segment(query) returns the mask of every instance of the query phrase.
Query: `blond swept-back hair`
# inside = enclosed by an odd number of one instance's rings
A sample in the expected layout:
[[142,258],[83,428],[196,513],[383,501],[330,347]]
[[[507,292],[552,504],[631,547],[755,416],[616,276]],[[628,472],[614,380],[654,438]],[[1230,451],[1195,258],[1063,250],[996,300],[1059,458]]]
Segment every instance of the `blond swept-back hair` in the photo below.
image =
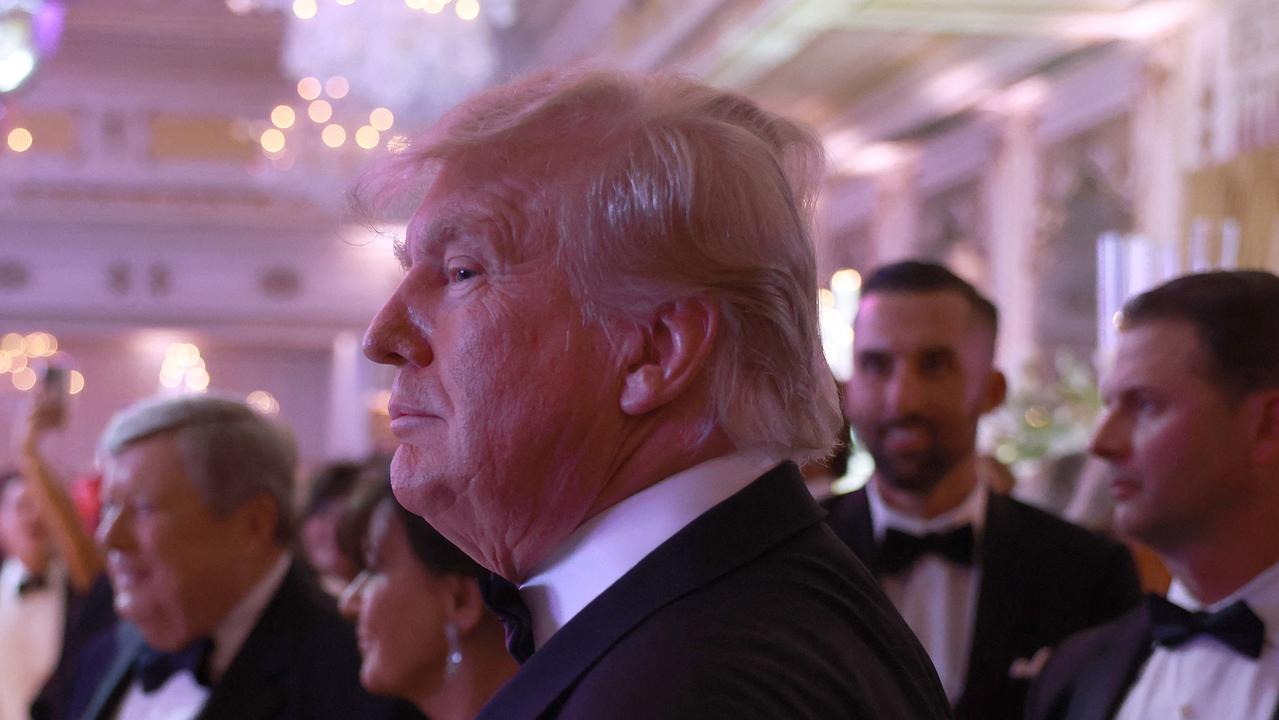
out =
[[664,304],[690,297],[706,297],[718,307],[722,331],[708,366],[713,407],[707,427],[720,426],[740,448],[772,445],[798,460],[827,455],[841,424],[834,382],[823,356],[818,332],[815,265],[810,229],[815,189],[824,166],[822,146],[806,128],[763,110],[748,99],[674,75],[643,75],[597,71],[551,71],[486,91],[450,111],[425,136],[361,179],[352,194],[357,209],[374,215],[399,193],[429,177],[443,165],[481,156],[506,172],[526,174],[538,188],[523,209],[533,220],[531,231],[547,234],[586,320],[644,323]]

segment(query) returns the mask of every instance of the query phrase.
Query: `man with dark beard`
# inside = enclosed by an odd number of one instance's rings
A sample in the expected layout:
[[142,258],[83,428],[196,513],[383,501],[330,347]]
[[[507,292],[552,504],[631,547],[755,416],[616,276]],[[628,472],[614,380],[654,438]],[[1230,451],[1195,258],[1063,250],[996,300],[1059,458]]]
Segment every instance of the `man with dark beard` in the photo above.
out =
[[1020,719],[1028,683],[1046,661],[1050,648],[1073,632],[1121,614],[1140,600],[1135,566],[1124,547],[990,490],[980,476],[975,448],[978,419],[1002,403],[1007,390],[1005,376],[993,366],[998,317],[996,307],[969,284],[938,264],[908,261],[881,267],[865,282],[854,330],[854,373],[844,399],[844,410],[856,434],[875,458],[876,473],[865,489],[828,502],[830,526],[870,566],[931,657],[958,718]]

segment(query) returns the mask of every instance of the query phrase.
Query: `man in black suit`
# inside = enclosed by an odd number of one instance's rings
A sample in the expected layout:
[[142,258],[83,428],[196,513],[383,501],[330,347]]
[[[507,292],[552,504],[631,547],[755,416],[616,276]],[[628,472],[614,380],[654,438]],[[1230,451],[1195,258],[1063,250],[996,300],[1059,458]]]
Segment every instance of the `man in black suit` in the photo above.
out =
[[1035,720],[1094,720],[1152,718],[1279,719],[1279,470],[1279,277],[1259,270],[1185,275],[1136,297],[1124,309],[1114,365],[1102,385],[1105,410],[1090,447],[1106,466],[1118,530],[1154,547],[1174,577],[1166,598],[1151,596],[1143,606],[1110,623],[1082,633],[1063,644],[1032,688],[1026,717]]
[[375,204],[402,181],[430,178],[399,252],[407,275],[367,331],[364,350],[371,359],[398,367],[390,405],[391,428],[401,442],[391,469],[397,497],[495,574],[488,598],[508,622],[508,644],[524,665],[480,715],[485,718],[936,718],[950,714],[927,658],[862,566],[824,526],[794,462],[826,455],[840,427],[835,388],[821,353],[816,321],[814,261],[805,213],[822,150],[807,131],[740,98],[681,78],[567,72],[534,77],[486,92],[453,110],[426,136],[365,181]]
[[1028,680],[1040,668],[1049,648],[1073,632],[1118,615],[1139,601],[1136,571],[1125,548],[993,491],[981,477],[975,446],[979,418],[1002,403],[1007,383],[993,363],[998,318],[996,308],[969,284],[938,264],[907,260],[880,268],[865,281],[854,333],[854,374],[845,392],[844,406],[851,425],[876,461],[875,473],[866,489],[828,501],[830,526],[871,567],[932,658],[958,718],[1020,718]]
[[352,631],[289,549],[294,532],[289,507],[296,460],[291,437],[283,427],[263,419],[237,399],[203,395],[145,400],[114,416],[101,440],[103,514],[98,533],[121,622],[84,649],[70,701],[69,718],[95,720],[153,717],[240,720],[251,718],[386,718],[390,705],[367,695],[358,684],[359,659]]

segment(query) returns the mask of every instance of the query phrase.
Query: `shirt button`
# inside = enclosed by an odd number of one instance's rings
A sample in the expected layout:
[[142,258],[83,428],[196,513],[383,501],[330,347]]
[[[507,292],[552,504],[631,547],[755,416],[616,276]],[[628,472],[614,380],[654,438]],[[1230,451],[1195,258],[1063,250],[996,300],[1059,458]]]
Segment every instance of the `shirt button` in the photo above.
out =
[[1196,717],[1193,707],[1189,704],[1183,704],[1179,709],[1179,715],[1183,718],[1192,718]]

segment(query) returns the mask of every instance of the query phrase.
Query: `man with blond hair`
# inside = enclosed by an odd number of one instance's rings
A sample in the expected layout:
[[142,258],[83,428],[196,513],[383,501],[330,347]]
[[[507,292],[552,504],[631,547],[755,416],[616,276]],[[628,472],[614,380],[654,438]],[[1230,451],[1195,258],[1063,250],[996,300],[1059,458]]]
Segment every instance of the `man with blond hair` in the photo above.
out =
[[485,718],[936,718],[949,713],[928,659],[866,571],[824,525],[795,464],[827,453],[841,427],[835,388],[820,349],[809,213],[822,150],[809,132],[738,97],[680,78],[590,72],[546,74],[490,90],[452,110],[425,136],[368,179],[359,193],[375,206],[426,177],[400,253],[406,276],[366,333],[365,354],[397,368],[390,408],[392,429],[401,442],[391,472],[397,497],[495,574],[489,599],[508,621],[508,642],[523,668],[480,715]]

